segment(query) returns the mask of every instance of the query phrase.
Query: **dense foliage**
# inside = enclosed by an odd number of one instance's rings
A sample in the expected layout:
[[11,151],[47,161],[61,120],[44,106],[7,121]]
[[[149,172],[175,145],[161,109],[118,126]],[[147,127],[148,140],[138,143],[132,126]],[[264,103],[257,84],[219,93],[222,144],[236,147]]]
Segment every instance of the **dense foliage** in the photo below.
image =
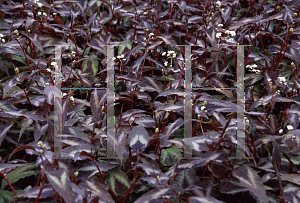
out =
[[[299,29],[300,1],[296,0],[225,0],[221,1],[131,0],[124,1],[86,0],[55,1],[32,0],[0,0],[0,122],[0,202],[141,202],[191,202],[300,202],[300,158],[300,131],[299,127],[300,111],[300,87],[299,70],[300,50]],[[105,159],[107,143],[107,113],[106,90],[107,84],[107,51],[103,45],[110,45],[118,41],[122,46],[115,47],[115,113],[116,159]],[[55,48],[57,44],[66,45],[62,52],[62,111],[63,127],[61,159],[55,159],[54,144],[56,136],[54,132],[54,113],[55,65]],[[184,136],[185,84],[185,57],[186,49],[183,45],[192,45],[192,135]],[[245,45],[245,120],[237,120],[237,80],[237,45]],[[245,124],[245,143],[237,142],[236,122]],[[243,159],[236,159],[236,146],[245,147],[245,154],[239,154]],[[183,158],[187,147],[192,150],[192,159]]]

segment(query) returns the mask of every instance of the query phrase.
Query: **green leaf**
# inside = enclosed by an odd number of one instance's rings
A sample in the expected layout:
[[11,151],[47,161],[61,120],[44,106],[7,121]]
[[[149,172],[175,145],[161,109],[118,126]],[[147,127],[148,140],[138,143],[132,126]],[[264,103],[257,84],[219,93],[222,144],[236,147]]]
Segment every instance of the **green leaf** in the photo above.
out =
[[107,173],[106,181],[107,181],[112,191],[119,196],[124,196],[130,187],[131,184],[128,177],[121,169],[117,167],[111,170]]
[[[7,176],[8,179],[11,184],[18,182],[19,180],[33,175],[36,175],[40,172],[38,171],[29,171],[32,169],[38,166],[35,164],[26,164],[28,165],[21,166],[8,173]],[[1,189],[3,189],[8,185],[6,181],[4,179],[2,180]]]
[[126,46],[130,51],[132,48],[132,44],[131,40],[124,40],[126,41],[122,41],[119,46],[118,55],[121,55],[125,48]]
[[89,48],[86,48],[85,53],[84,51],[84,56],[89,54],[91,47],[87,47]]
[[175,146],[171,148],[163,149],[161,152],[161,164],[164,166],[171,166],[176,162],[177,158],[179,162],[182,157],[182,149],[176,146]]
[[94,77],[97,73],[98,71],[98,61],[97,56],[93,56],[92,63],[92,68]]
[[5,190],[0,190],[0,202],[3,203],[8,203],[13,201],[10,201],[11,198],[15,196],[15,194],[13,192]]

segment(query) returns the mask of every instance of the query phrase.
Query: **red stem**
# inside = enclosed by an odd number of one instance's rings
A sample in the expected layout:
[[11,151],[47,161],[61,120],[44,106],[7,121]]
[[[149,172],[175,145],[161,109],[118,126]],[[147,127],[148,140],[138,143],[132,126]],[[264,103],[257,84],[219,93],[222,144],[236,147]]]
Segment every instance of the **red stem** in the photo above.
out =
[[0,172],[0,174],[5,180],[12,190],[15,195],[17,196],[17,194],[15,190],[11,184],[6,176],[5,174],[4,176],[4,174]]

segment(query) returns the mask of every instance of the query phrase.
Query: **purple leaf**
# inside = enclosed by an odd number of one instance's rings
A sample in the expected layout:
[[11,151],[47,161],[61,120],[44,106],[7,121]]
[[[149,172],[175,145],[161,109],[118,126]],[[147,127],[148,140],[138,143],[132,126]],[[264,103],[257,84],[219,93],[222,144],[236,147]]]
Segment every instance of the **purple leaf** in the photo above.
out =
[[49,182],[56,192],[61,195],[66,203],[74,203],[73,197],[72,194],[71,181],[69,177],[69,174],[63,169],[58,169],[60,170],[52,171],[46,171],[47,178]]
[[3,141],[7,133],[13,125],[15,123],[11,122],[10,123],[5,125],[1,124],[0,125],[0,147],[2,142]]
[[129,143],[130,147],[134,149],[137,154],[141,152],[148,146],[149,140],[149,135],[147,131],[142,125],[137,125],[139,126],[133,127],[128,136],[129,140]]

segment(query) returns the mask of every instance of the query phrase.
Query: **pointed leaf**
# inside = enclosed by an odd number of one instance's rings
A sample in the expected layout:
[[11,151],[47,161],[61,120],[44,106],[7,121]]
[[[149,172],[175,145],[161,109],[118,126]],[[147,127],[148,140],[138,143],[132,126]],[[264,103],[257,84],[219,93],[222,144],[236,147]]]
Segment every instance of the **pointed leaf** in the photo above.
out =
[[248,190],[248,188],[244,186],[240,183],[236,181],[228,179],[221,179],[221,188],[220,192],[226,194],[234,194],[242,192],[247,192]]
[[[10,183],[13,184],[19,181],[19,180],[30,176],[39,174],[39,171],[29,171],[32,169],[38,166],[34,164],[27,164],[19,167],[18,167],[12,171],[7,174],[7,177]],[[2,180],[1,189],[3,189],[8,185],[6,181],[3,178]]]
[[91,180],[85,180],[79,184],[80,187],[85,189],[91,192],[96,196],[100,198],[101,202],[103,201],[109,203],[113,203],[114,201],[111,196],[106,187],[102,185],[98,182]]
[[148,146],[149,140],[149,135],[146,129],[142,125],[138,125],[138,126],[132,128],[131,132],[130,132],[128,137],[129,139],[129,143],[130,147],[134,149],[137,154],[141,152]]
[[162,187],[158,188],[155,188],[149,191],[137,199],[134,203],[149,203],[152,201],[150,200],[155,200],[161,198],[173,198],[177,197],[176,190],[170,187]]
[[283,19],[286,24],[289,24],[293,22],[294,20],[294,13],[287,5],[283,5],[285,6],[285,10],[283,14]]
[[225,203],[225,202],[218,200],[213,197],[192,197],[189,199],[189,203]]
[[226,24],[226,22],[230,16],[231,14],[232,9],[231,6],[228,6],[224,8],[224,11],[223,9],[221,10],[222,18],[223,18],[225,22]]
[[124,196],[130,187],[130,182],[128,176],[118,167],[111,170],[107,173],[106,180],[108,183],[112,191],[119,196]]
[[2,143],[2,142],[4,139],[7,133],[13,125],[15,123],[11,122],[9,124],[5,125],[0,124],[0,147]]
[[242,166],[237,169],[235,169],[232,173],[235,178],[239,179],[240,183],[244,186],[248,188],[251,193],[258,199],[263,202],[269,202],[268,199],[266,192],[264,188],[264,185],[260,177],[255,170],[244,164]]
[[66,203],[74,203],[73,197],[72,194],[71,181],[69,177],[69,175],[64,169],[60,169],[58,170],[45,172],[47,176],[47,178],[49,182],[56,192],[61,195]]

